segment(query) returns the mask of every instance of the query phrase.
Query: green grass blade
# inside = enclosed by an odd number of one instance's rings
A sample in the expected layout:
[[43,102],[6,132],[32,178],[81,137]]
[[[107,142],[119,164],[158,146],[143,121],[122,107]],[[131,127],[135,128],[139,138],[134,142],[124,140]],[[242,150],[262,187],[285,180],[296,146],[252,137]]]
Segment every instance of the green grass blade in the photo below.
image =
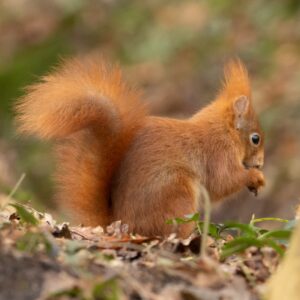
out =
[[[220,259],[223,260],[232,255],[236,253],[237,253],[241,252],[245,250],[249,247],[249,244],[247,243],[241,242],[238,244],[234,244],[230,245],[226,244],[225,246],[224,245],[221,252]],[[226,245],[228,247],[225,247]]]
[[199,213],[195,213],[195,214],[186,215],[183,217],[177,217],[172,219],[168,219],[166,222],[166,224],[184,224],[192,222],[197,222],[199,219]]
[[291,230],[272,230],[274,231],[269,231],[263,234],[258,238],[261,240],[266,239],[273,238],[273,239],[286,240],[290,239],[291,233],[292,233]]
[[285,219],[273,217],[266,217],[264,218],[259,218],[253,219],[250,221],[250,225],[254,225],[256,223],[268,221],[280,222],[284,223],[288,223],[290,221]]
[[222,230],[222,231],[230,229],[239,229],[242,233],[242,235],[245,235],[251,237],[257,237],[257,233],[256,229],[252,226],[248,224],[244,224],[236,222],[226,222],[223,227]]
[[255,246],[259,248],[266,246],[273,248],[281,257],[284,253],[284,251],[277,243],[270,239],[266,239],[262,240],[256,238],[250,237],[239,237],[229,242],[223,246],[221,253],[221,259],[224,259],[233,254],[246,250],[248,247]]

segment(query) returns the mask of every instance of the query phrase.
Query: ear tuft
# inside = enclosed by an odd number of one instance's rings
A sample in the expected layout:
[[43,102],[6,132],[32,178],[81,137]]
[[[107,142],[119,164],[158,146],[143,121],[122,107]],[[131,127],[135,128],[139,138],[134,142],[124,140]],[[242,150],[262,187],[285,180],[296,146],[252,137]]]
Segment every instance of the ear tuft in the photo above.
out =
[[241,96],[239,95],[244,95],[249,98],[251,97],[250,81],[249,79],[247,70],[243,63],[239,59],[235,59],[230,61],[224,68],[224,82],[222,92],[220,93],[228,99],[232,99]]

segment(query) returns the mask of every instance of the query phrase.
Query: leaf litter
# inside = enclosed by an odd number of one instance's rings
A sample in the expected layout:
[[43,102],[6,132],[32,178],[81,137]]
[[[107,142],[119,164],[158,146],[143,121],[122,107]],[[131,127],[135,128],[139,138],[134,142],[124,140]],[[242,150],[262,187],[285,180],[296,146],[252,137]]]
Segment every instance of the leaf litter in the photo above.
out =
[[[179,239],[175,233],[164,239],[160,237],[146,237],[129,233],[127,225],[118,221],[105,228],[99,227],[71,226],[67,223],[58,224],[50,214],[39,212],[28,206],[15,203],[1,207],[0,214],[0,299],[45,299],[49,300],[64,299],[94,300],[103,299],[111,300],[124,299],[185,299],[217,300],[260,299],[264,292],[266,281],[275,270],[280,259],[281,251],[284,251],[288,234],[284,230],[269,232],[256,226],[260,219],[252,219],[249,225],[236,223],[220,224],[209,224],[209,236],[205,239],[206,256],[200,255],[202,238],[198,230],[186,239]],[[183,219],[176,219],[177,223],[192,221],[196,222],[200,216],[193,215]],[[198,228],[201,232],[204,223],[199,221]]]

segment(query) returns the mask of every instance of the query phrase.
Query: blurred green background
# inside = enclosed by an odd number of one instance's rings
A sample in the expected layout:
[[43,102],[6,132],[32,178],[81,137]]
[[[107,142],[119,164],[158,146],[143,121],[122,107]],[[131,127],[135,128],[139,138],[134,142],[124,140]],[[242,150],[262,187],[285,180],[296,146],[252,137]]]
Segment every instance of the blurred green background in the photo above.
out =
[[248,1],[219,0],[201,1],[169,1],[147,0],[142,1],[100,0],[89,1],[79,0],[0,0],[0,193],[4,195],[9,193],[24,171],[27,176],[15,197],[21,201],[31,201],[36,207],[56,211],[52,201],[53,187],[51,176],[54,164],[51,154],[51,145],[28,138],[21,138],[16,135],[13,123],[13,104],[22,95],[24,86],[36,80],[38,76],[48,71],[63,57],[81,53],[102,53],[110,60],[120,63],[129,82],[142,88],[153,114],[183,117],[190,115],[214,97],[219,88],[224,63],[230,58],[238,56],[247,64],[252,79],[255,105],[266,134],[266,151],[265,172],[268,185],[256,199],[246,191],[238,193],[214,212],[214,220],[233,219],[248,220],[253,213],[257,216],[293,217],[295,207],[300,198],[300,94],[300,0]]

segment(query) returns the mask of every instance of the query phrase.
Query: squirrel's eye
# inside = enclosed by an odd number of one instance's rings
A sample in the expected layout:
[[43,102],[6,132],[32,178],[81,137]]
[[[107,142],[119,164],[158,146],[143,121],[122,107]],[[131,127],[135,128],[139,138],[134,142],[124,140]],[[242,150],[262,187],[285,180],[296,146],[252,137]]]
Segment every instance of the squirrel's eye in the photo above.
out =
[[260,135],[257,133],[252,133],[250,136],[250,140],[252,144],[256,146],[259,145],[260,141]]

